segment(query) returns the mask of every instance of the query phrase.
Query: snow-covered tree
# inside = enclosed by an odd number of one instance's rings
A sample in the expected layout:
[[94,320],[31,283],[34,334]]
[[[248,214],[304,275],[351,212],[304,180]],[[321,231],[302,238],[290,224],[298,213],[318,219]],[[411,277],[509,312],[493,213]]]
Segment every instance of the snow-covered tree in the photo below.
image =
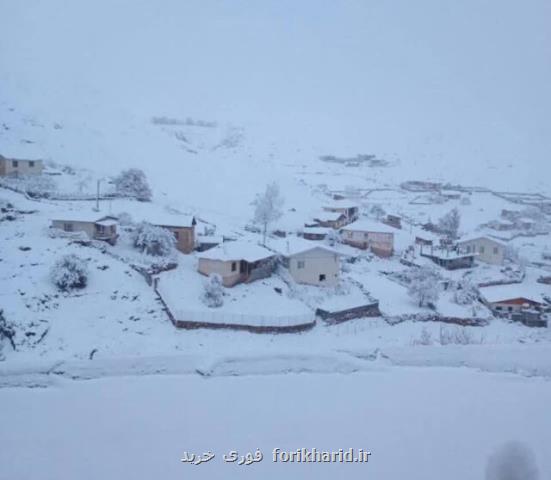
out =
[[7,339],[11,345],[14,351],[16,349],[14,339],[16,333],[14,325],[12,323],[8,322],[4,315],[4,311],[0,308],[0,359],[4,358],[2,352],[3,348],[4,340]]
[[121,194],[131,196],[141,201],[151,201],[152,193],[146,178],[145,174],[141,169],[132,168],[131,169],[123,170],[114,180],[116,191]]
[[117,215],[118,223],[122,226],[127,226],[132,225],[133,221],[132,216],[127,212],[122,212]]
[[450,239],[456,239],[458,236],[461,218],[458,209],[454,208],[449,212],[438,220],[438,227],[441,232],[446,234]]
[[160,256],[165,257],[170,255],[175,252],[176,240],[173,233],[164,228],[152,225],[146,222],[141,222],[135,228],[133,239],[134,246],[143,253],[154,256]]
[[439,275],[435,270],[429,267],[424,266],[419,268],[413,268],[408,274],[409,285],[408,286],[408,295],[417,303],[419,307],[428,307],[432,308],[438,299],[439,295]]
[[539,480],[539,475],[538,469],[533,452],[523,444],[518,442],[511,442],[504,445],[495,452],[488,460],[485,477],[486,480]]
[[284,201],[283,197],[281,196],[278,184],[275,182],[267,185],[264,194],[258,194],[253,203],[255,206],[254,217],[253,222],[261,227],[263,235],[263,243],[266,244],[266,236],[269,225],[277,220],[282,216],[283,212],[282,208]]
[[67,254],[55,262],[50,271],[50,276],[53,283],[62,291],[68,291],[72,289],[82,289],[87,285],[88,277],[88,268],[85,260],[73,254]]
[[51,176],[45,175],[31,175],[24,178],[24,188],[27,194],[32,197],[37,198],[47,198],[56,191],[57,187],[56,183]]
[[325,240],[326,244],[332,247],[340,243],[341,239],[339,234],[337,230],[330,229],[327,234],[325,238]]
[[476,285],[468,277],[460,280],[457,285],[453,295],[454,301],[456,303],[459,305],[471,305],[478,299],[479,295],[478,289]]
[[212,274],[204,284],[204,290],[201,298],[204,304],[210,308],[217,308],[223,306],[223,285],[221,276],[217,274]]

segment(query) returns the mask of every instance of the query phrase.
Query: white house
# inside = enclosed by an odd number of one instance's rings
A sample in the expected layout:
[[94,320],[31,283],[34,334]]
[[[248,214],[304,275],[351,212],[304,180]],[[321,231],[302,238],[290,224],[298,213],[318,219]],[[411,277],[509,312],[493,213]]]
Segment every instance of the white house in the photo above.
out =
[[353,222],[342,229],[342,242],[358,248],[365,249],[369,249],[378,256],[385,257],[392,256],[394,251],[394,234],[395,230],[390,226],[370,220],[364,219]]
[[340,253],[330,247],[310,241],[296,237],[288,237],[287,239],[278,241],[272,241],[269,247],[279,254],[283,259],[283,264],[288,270],[293,279],[298,283],[319,286],[334,286],[338,284],[340,272]]
[[51,220],[51,228],[62,230],[67,233],[82,232],[86,234],[90,239],[106,241],[111,244],[115,244],[118,238],[117,227],[117,218],[110,216],[100,216],[96,213],[80,212],[72,212]]
[[476,258],[481,261],[489,264],[498,265],[502,265],[504,261],[507,247],[507,245],[499,240],[484,236],[475,236],[461,239],[458,243],[458,248],[460,252],[470,254],[472,253],[477,254]]

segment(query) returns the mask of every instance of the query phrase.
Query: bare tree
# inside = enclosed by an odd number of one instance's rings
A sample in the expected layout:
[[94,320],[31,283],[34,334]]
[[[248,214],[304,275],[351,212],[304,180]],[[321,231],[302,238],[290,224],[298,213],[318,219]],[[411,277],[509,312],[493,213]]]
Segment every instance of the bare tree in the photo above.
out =
[[263,244],[265,244],[268,227],[270,224],[278,220],[283,214],[282,208],[284,201],[283,197],[281,196],[278,184],[274,182],[266,186],[266,191],[262,194],[258,194],[254,201],[255,209],[253,222],[262,227],[263,240]]

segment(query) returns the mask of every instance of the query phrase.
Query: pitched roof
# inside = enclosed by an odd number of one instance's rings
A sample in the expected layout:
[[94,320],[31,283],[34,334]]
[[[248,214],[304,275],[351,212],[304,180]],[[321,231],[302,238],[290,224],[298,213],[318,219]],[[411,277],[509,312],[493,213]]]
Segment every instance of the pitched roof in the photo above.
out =
[[367,219],[360,219],[342,228],[343,230],[352,231],[360,231],[378,233],[395,233],[397,230],[385,224],[371,220]]
[[153,225],[164,227],[190,227],[195,224],[195,220],[194,216],[190,215],[176,214],[171,214],[163,212],[158,213],[151,213],[140,216],[144,221]]
[[259,245],[244,241],[228,241],[204,252],[197,254],[197,258],[225,261],[235,261],[244,260],[248,262],[253,262],[274,256],[273,252]]
[[499,245],[506,247],[507,245],[506,243],[495,238],[485,235],[470,235],[462,238],[456,243],[461,244],[462,244],[478,240],[484,239]]
[[272,239],[267,247],[280,254],[288,257],[297,255],[316,249],[321,249],[331,254],[342,255],[338,251],[328,246],[309,240],[298,237],[291,236],[284,239]]
[[101,213],[96,212],[84,211],[80,211],[70,211],[62,214],[52,219],[52,221],[69,222],[78,222],[97,223],[101,221],[108,220],[112,220],[116,222],[116,217],[107,215],[101,215]]
[[518,283],[516,284],[500,285],[496,286],[482,287],[480,289],[480,295],[490,303],[502,302],[520,298],[524,298],[534,302],[543,303],[543,296],[550,293],[549,288],[545,289],[545,285],[534,283]]

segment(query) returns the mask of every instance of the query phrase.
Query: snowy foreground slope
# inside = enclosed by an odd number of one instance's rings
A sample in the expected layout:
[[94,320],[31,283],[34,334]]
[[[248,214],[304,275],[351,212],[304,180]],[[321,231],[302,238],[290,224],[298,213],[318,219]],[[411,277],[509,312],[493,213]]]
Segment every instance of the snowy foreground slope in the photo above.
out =
[[[0,431],[2,478],[56,480],[60,478],[103,479],[131,478],[145,480],[161,476],[166,479],[259,478],[320,479],[351,478],[451,480],[482,479],[488,457],[505,442],[515,440],[529,446],[533,452],[543,480],[549,477],[551,466],[548,447],[551,440],[551,416],[547,414],[551,398],[551,387],[548,381],[501,374],[483,374],[464,369],[397,369],[378,366],[369,372],[346,375],[287,375],[205,379],[195,376],[122,377],[82,382],[65,381],[49,389],[0,389],[0,417],[3,427]],[[303,448],[320,450],[363,449],[372,452],[368,463],[273,463],[272,452],[276,448],[287,451]],[[223,462],[222,456],[233,449],[244,455],[258,449],[264,454],[263,461],[246,466]],[[201,455],[209,450],[216,456],[208,463],[193,465],[180,462],[185,452]]]

